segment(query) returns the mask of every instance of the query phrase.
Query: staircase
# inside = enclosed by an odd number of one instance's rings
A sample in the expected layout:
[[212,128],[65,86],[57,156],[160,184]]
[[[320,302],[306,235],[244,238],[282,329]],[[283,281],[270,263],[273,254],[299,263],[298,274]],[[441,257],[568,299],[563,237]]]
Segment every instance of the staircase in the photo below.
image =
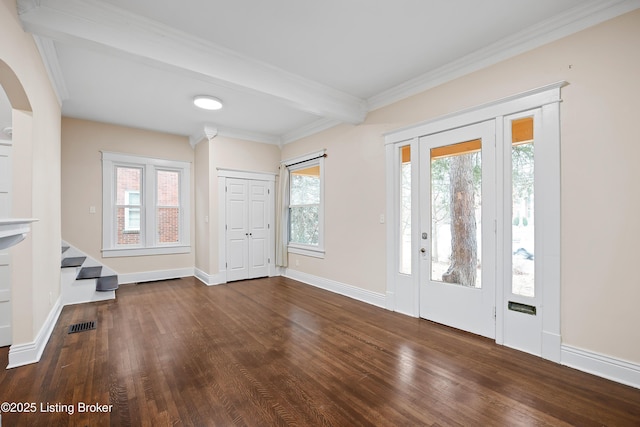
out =
[[63,305],[75,304],[115,299],[115,290],[119,287],[117,274],[112,270],[105,266],[76,248],[63,241],[62,243],[61,282],[62,301]]

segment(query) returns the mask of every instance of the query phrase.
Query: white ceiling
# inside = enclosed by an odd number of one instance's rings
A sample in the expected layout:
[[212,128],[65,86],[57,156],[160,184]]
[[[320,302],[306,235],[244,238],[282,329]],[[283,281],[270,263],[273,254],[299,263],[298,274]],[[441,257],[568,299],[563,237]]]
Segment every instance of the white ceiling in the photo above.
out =
[[[64,115],[190,136],[195,141],[202,135],[205,124],[217,128],[220,134],[271,143],[285,143],[341,122],[360,123],[367,112],[427,88],[639,7],[639,0],[454,0],[233,0],[18,0],[19,15],[26,30],[34,34],[58,94]],[[224,108],[216,112],[199,111],[191,103],[196,94],[210,94],[224,100]]]

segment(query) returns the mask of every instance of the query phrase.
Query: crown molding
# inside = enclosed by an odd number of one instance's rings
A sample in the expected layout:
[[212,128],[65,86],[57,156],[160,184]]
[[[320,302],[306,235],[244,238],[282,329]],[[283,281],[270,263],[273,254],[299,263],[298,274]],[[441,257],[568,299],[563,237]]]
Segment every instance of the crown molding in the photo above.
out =
[[267,95],[278,99],[286,105],[313,114],[355,124],[363,121],[367,112],[366,102],[359,98],[268,64],[162,24],[96,0],[18,0],[19,15],[25,30],[38,35],[79,46],[99,46],[114,53],[127,54],[152,64],[170,66],[178,72],[196,73],[209,82]]
[[57,97],[59,105],[62,106],[63,101],[69,99],[69,94],[60,65],[54,42],[50,39],[45,37],[41,37],[37,35],[33,35],[34,40],[42,58],[44,65]]
[[257,132],[253,132],[239,129],[228,128],[224,127],[218,127],[218,135],[225,137],[239,139],[249,141],[269,144],[276,145],[281,145],[281,139],[279,136],[275,135]]
[[301,139],[315,134],[325,130],[329,129],[342,123],[341,121],[328,118],[321,118],[307,125],[298,128],[292,131],[286,133],[282,135],[281,139],[283,145],[291,143]]
[[41,0],[18,0],[16,3],[17,11],[19,15],[29,12],[30,10],[38,8],[40,6]]
[[206,134],[205,136],[204,131],[202,131],[189,136],[188,135],[189,141],[189,142],[192,148],[195,149],[196,145],[206,139]]
[[202,141],[207,140],[211,141],[217,136],[238,139],[246,141],[262,143],[282,146],[281,138],[278,136],[264,133],[245,131],[245,130],[222,127],[217,127],[206,125],[202,130],[189,136],[189,140],[190,144],[193,148]]
[[367,100],[370,111],[384,107],[447,82],[487,67],[546,44],[570,35],[582,30],[636,9],[640,8],[640,0],[591,0],[554,17],[470,54],[380,93]]

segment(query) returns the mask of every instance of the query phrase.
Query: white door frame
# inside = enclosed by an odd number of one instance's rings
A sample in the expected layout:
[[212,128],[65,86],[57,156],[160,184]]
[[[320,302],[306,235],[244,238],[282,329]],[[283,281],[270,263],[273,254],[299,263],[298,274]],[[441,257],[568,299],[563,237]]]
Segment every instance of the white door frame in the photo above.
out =
[[222,283],[228,283],[226,267],[227,262],[226,251],[226,232],[225,228],[226,220],[226,199],[225,188],[227,178],[232,178],[250,180],[264,181],[268,183],[269,195],[269,222],[271,225],[269,229],[269,258],[268,275],[271,277],[276,275],[275,258],[275,185],[276,173],[270,173],[236,170],[232,169],[218,168],[218,246],[219,276]]
[[[12,296],[11,261],[9,249],[0,250],[0,292],[0,318],[7,319],[8,323],[0,322],[0,346],[4,346],[11,345],[13,340],[12,315]],[[12,168],[12,141],[0,140],[0,157],[6,158],[0,174],[6,174],[0,177],[0,192],[4,194],[2,209],[0,209],[0,218],[6,217],[10,217],[11,208]],[[0,92],[2,87],[0,85]]]
[[[561,351],[560,312],[560,130],[559,115],[560,89],[568,83],[562,81],[525,92],[385,134],[387,205],[387,308],[416,317],[420,314],[417,304],[402,304],[414,298],[419,285],[418,264],[414,264],[412,277],[401,287],[397,272],[399,248],[399,212],[397,208],[399,165],[398,158],[399,147],[412,144],[412,159],[418,158],[418,152],[413,150],[417,138],[489,120],[495,120],[496,130],[496,144],[504,142],[504,117],[525,111],[541,108],[543,125],[540,136],[545,140],[544,164],[535,166],[545,170],[544,178],[540,183],[536,204],[536,215],[545,219],[542,239],[544,254],[542,258],[536,257],[543,275],[540,279],[544,285],[542,292],[542,344],[541,357],[559,363]],[[505,294],[501,279],[496,285],[496,316],[496,344],[504,344],[504,317]],[[412,248],[419,251],[420,231],[419,222],[412,219]],[[419,180],[412,173],[412,206],[418,206]],[[498,242],[502,239],[499,233]]]

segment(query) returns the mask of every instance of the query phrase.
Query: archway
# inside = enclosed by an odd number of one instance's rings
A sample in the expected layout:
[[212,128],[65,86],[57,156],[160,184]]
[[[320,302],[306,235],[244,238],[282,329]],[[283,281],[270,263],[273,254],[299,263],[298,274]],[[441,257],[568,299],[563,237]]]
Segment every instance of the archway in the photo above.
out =
[[[16,215],[11,211],[12,196],[13,132],[13,116],[18,112],[31,112],[31,106],[22,85],[14,72],[4,61],[0,60],[0,218],[8,218]],[[13,343],[13,310],[11,266],[8,250],[1,250],[0,255],[0,304],[0,346],[6,346]],[[29,129],[23,129],[26,122],[17,120],[18,134],[30,134]]]

